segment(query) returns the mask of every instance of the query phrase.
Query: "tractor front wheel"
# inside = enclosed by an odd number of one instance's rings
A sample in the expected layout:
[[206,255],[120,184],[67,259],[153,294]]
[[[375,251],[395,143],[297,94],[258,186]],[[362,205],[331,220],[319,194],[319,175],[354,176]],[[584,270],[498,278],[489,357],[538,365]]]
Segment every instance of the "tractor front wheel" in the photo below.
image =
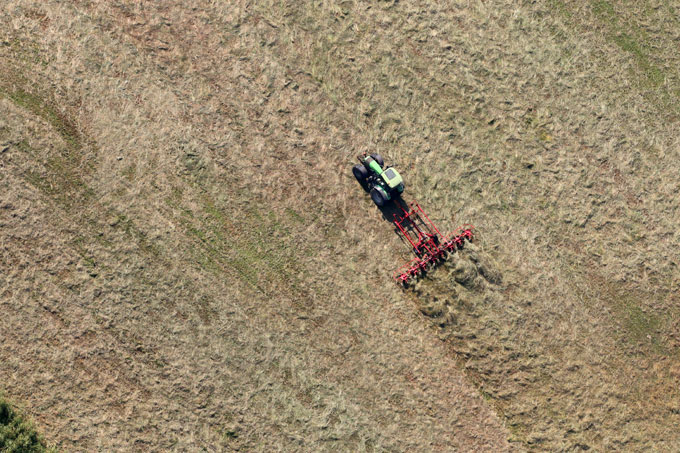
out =
[[368,171],[365,166],[361,164],[358,164],[353,167],[353,173],[355,177],[359,182],[363,182],[367,177],[368,175]]
[[370,195],[375,204],[379,207],[383,207],[387,201],[387,199],[381,190],[380,190],[376,187],[375,187],[370,191]]
[[381,155],[377,154],[372,154],[371,157],[379,164],[381,168],[384,168],[384,161]]

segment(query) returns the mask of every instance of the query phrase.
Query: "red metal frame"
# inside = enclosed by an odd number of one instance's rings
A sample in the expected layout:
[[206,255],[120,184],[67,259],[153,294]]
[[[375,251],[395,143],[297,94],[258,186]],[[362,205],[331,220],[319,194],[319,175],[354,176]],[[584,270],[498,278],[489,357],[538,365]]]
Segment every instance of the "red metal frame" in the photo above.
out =
[[425,213],[417,202],[413,202],[407,212],[401,204],[402,215],[398,217],[394,213],[394,223],[401,234],[410,244],[416,257],[398,268],[394,273],[393,277],[396,282],[406,285],[412,278],[417,278],[448,257],[449,253],[462,248],[465,241],[472,241],[474,226],[467,224],[461,226],[451,234],[443,237],[435,225]]

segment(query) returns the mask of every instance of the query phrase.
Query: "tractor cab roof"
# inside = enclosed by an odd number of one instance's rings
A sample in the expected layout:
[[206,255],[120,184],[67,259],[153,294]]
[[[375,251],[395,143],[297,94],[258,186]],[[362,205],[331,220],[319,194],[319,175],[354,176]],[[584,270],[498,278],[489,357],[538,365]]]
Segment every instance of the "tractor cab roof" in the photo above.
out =
[[383,171],[381,175],[384,181],[389,187],[391,189],[396,189],[399,185],[403,183],[403,179],[396,169],[392,168],[393,167],[389,167]]

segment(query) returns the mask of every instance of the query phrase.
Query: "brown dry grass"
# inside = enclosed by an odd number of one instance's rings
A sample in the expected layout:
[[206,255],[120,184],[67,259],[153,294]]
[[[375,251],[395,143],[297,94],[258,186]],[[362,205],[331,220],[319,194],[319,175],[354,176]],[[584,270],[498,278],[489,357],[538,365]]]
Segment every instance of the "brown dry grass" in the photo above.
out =
[[[2,373],[8,395],[24,402],[47,436],[67,450],[118,450],[395,451],[536,449],[541,450],[672,450],[678,439],[676,264],[678,95],[676,31],[668,2],[627,5],[573,3],[457,2],[198,3],[191,9],[181,3],[14,1],[9,1],[1,17],[0,220]],[[353,155],[362,149],[376,150],[401,165],[411,195],[448,227],[471,220],[481,232],[478,248],[460,256],[451,275],[475,275],[481,265],[503,276],[469,288],[449,279],[445,268],[410,294],[389,286],[389,273],[406,252],[347,172]],[[442,325],[429,330],[413,303]]]

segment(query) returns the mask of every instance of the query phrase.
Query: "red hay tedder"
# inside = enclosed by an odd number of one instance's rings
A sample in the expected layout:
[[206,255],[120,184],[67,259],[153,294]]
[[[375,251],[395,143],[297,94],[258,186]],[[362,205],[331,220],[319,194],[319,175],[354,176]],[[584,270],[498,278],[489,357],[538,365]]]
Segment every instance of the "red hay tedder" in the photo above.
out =
[[394,223],[402,237],[410,244],[416,257],[403,265],[394,272],[393,279],[399,284],[406,286],[413,280],[423,275],[438,264],[446,260],[450,253],[462,248],[465,241],[472,241],[474,227],[468,224],[461,226],[451,234],[447,236],[442,236],[438,229],[421,208],[418,203],[414,202],[409,207],[408,212],[401,203],[396,203],[401,210],[401,214],[394,214]]

